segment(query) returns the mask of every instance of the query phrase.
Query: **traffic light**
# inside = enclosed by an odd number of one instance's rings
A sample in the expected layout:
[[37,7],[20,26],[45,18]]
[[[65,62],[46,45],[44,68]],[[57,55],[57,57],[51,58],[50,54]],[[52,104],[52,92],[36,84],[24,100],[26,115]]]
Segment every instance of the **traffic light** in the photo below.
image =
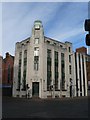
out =
[[86,45],[89,46],[90,46],[90,24],[90,19],[86,19],[85,21],[85,25],[84,28],[85,26],[85,31],[88,31],[89,33],[89,34],[86,35]]
[[85,31],[90,31],[90,19],[86,19],[85,22]]
[[90,46],[90,34],[87,34],[86,37],[86,45],[89,46]]

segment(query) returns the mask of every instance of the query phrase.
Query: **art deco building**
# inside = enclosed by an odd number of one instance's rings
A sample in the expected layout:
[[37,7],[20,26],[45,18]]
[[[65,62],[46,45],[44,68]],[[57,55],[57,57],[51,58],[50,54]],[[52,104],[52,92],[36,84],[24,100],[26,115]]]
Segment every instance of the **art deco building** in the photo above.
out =
[[[79,71],[79,68],[76,68],[75,65],[78,67],[78,63],[76,63],[76,61],[78,62],[78,59],[75,55],[72,50],[72,43],[68,42],[63,43],[50,38],[44,36],[44,32],[42,22],[37,20],[37,21],[34,22],[34,25],[32,29],[32,36],[20,42],[17,42],[16,45],[15,52],[14,71],[13,90],[13,96],[16,97],[24,97],[27,95],[29,95],[29,97],[38,97],[43,98],[54,97],[52,98],[59,97],[65,97],[76,96],[80,96],[80,92],[78,93],[79,95],[77,95],[77,89],[76,85],[80,86],[82,83],[80,84],[79,80],[78,73],[76,73],[76,70]],[[83,81],[86,81],[86,74],[84,74],[85,78]],[[78,83],[76,83],[76,79],[78,79]],[[86,64],[82,65],[85,66],[85,65]],[[85,69],[85,67],[82,68]]]

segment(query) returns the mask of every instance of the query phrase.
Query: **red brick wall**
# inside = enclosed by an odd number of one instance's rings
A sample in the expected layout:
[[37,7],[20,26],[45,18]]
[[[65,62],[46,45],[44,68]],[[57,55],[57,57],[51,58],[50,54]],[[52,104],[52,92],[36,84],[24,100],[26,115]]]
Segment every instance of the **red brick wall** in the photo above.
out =
[[87,48],[83,47],[79,47],[81,48],[77,48],[76,51],[76,52],[81,53],[87,54]]
[[[6,58],[3,59],[3,65],[2,78],[2,83],[5,85],[12,85],[13,81],[13,73],[14,61],[14,57],[12,56],[8,53],[7,55],[6,53]],[[8,83],[8,81],[8,66],[10,66],[10,78]]]

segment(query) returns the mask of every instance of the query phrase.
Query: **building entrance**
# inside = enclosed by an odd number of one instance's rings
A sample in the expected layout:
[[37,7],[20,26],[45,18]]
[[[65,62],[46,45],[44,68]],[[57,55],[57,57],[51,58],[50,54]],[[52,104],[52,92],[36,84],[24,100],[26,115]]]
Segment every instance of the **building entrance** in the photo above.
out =
[[39,82],[33,82],[32,85],[32,96],[35,97],[39,97]]

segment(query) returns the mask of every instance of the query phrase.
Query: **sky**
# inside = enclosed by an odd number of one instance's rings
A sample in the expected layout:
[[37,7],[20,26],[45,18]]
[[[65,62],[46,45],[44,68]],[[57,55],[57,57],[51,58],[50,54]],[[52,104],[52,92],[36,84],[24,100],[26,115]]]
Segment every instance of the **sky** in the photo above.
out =
[[2,29],[2,38],[2,47],[0,43],[0,51],[3,57],[4,55],[5,57],[5,53],[8,52],[13,55],[15,54],[15,43],[18,42],[19,42],[31,36],[32,28],[35,20],[41,20],[44,28],[44,35],[48,37],[52,38],[61,42],[63,42],[68,41],[73,43],[73,50],[75,51],[76,48],[84,46],[87,47],[85,43],[85,36],[87,32],[86,33],[84,29],[84,25],[85,19],[89,18],[88,17],[88,2],[4,2],[1,4],[0,2],[0,10],[2,14],[2,25],[1,23]]

